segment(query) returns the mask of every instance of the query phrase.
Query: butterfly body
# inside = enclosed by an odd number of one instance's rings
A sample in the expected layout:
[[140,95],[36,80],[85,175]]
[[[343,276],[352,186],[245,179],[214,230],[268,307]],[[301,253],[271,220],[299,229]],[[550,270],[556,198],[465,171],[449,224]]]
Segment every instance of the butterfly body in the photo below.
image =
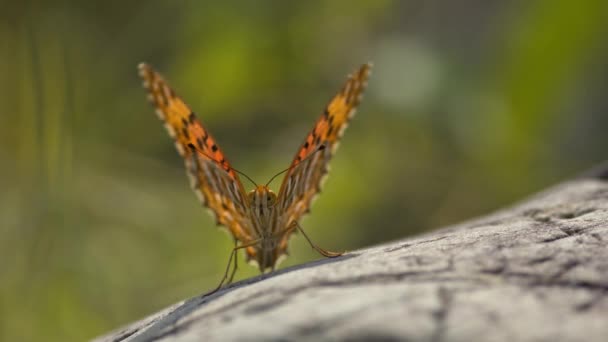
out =
[[251,192],[246,193],[236,170],[232,167],[212,136],[182,99],[175,94],[162,77],[148,65],[142,63],[139,67],[140,75],[159,116],[174,141],[179,154],[183,157],[192,188],[203,204],[210,209],[219,224],[225,226],[234,238],[236,245],[231,257],[237,249],[245,249],[248,261],[256,263],[262,273],[276,267],[282,256],[286,255],[290,236],[298,229],[316,250],[325,256],[336,256],[340,254],[322,250],[312,243],[298,224],[302,216],[308,212],[313,199],[319,193],[322,181],[328,170],[328,164],[349,121],[359,103],[370,73],[371,65],[366,63],[350,76],[340,92],[331,100],[298,150],[286,173],[279,191],[275,194],[267,185],[257,185]]
[[256,233],[254,240],[258,239],[260,242],[246,249],[248,261],[255,261],[262,273],[269,269],[273,269],[277,263],[278,258],[286,251],[277,248],[278,242],[282,237],[280,233],[286,233],[284,225],[280,220],[281,216],[276,205],[277,199],[277,195],[265,185],[258,185],[255,189],[249,192],[248,196],[253,226]]

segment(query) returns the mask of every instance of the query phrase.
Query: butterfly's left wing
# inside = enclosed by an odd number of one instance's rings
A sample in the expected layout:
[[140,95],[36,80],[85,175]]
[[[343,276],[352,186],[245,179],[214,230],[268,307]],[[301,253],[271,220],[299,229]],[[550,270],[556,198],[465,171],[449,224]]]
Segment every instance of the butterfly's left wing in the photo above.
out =
[[[250,217],[248,199],[239,178],[212,136],[182,99],[176,94],[159,73],[155,72],[149,65],[141,63],[139,67],[140,74],[148,91],[151,102],[155,105],[159,118],[163,121],[168,132],[173,138],[179,154],[184,158],[186,167],[192,188],[203,204],[212,211],[218,223],[226,226],[235,238],[246,243],[256,237]],[[192,144],[197,150],[191,149]]]
[[[349,77],[342,89],[329,103],[298,151],[282,183],[278,197],[278,204],[282,215],[277,229],[284,229],[294,221],[298,221],[302,215],[308,212],[314,196],[319,193],[322,181],[328,170],[329,161],[336,150],[340,139],[355,111],[360,101],[371,70],[371,63],[363,65]],[[287,249],[288,235],[279,244],[279,253]]]

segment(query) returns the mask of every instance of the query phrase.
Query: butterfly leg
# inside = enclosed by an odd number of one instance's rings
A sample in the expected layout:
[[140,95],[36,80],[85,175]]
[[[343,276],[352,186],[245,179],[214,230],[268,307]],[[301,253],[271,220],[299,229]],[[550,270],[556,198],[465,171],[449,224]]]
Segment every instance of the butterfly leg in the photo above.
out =
[[[218,291],[225,283],[228,278],[228,274],[233,258],[238,258],[237,253],[239,249],[250,247],[259,243],[262,239],[257,239],[241,245],[236,246],[232,249],[226,269],[221,281],[216,288],[208,292],[203,295],[204,296],[210,295]],[[231,279],[232,278],[236,270],[234,270]],[[236,260],[235,263],[236,266]]]
[[345,253],[343,252],[334,252],[325,250],[319,247],[311,241],[311,240],[304,231],[297,221],[294,221],[293,224],[298,231],[300,231],[309,243],[313,249],[314,249],[322,255],[326,257],[331,258],[338,257]]
[[[234,266],[231,274],[226,284],[227,285],[231,284],[236,273],[238,266],[238,255],[239,254],[235,253],[234,258]],[[238,244],[238,241],[235,237],[234,240],[235,247],[233,247],[236,248]]]

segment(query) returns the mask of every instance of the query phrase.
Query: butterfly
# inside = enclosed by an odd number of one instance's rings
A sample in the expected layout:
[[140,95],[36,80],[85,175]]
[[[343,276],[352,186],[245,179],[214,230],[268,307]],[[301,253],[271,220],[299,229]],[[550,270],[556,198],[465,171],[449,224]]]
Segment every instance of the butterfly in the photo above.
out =
[[[234,260],[234,267],[228,283],[232,281],[237,268],[237,251],[244,249],[248,261],[257,265],[261,273],[274,269],[283,257],[287,255],[288,244],[291,234],[299,230],[317,252],[326,257],[335,257],[343,254],[324,250],[313,243],[298,223],[302,216],[310,211],[311,202],[320,191],[322,182],[329,170],[328,164],[338,145],[340,139],[362,98],[372,67],[371,63],[364,64],[349,76],[341,90],[332,98],[298,150],[285,175],[278,194],[267,187],[274,178],[264,185],[257,184],[241,172],[233,168],[213,137],[188,106],[167,83],[160,74],[147,64],[141,63],[138,68],[150,100],[155,107],[158,116],[163,122],[179,153],[183,158],[192,189],[204,206],[210,209],[219,225],[226,227],[234,239],[235,246],[232,251],[222,280],[214,292],[220,288],[227,279],[232,260]],[[255,184],[255,188],[247,193],[238,176],[243,175]]]

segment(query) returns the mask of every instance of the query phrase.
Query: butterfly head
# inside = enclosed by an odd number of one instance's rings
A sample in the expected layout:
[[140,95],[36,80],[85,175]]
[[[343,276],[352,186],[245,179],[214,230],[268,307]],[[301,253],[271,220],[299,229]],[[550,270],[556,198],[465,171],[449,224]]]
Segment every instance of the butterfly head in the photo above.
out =
[[260,211],[264,209],[268,209],[272,207],[276,204],[277,199],[277,195],[265,185],[257,185],[255,189],[250,191],[248,194],[249,202],[252,209]]

